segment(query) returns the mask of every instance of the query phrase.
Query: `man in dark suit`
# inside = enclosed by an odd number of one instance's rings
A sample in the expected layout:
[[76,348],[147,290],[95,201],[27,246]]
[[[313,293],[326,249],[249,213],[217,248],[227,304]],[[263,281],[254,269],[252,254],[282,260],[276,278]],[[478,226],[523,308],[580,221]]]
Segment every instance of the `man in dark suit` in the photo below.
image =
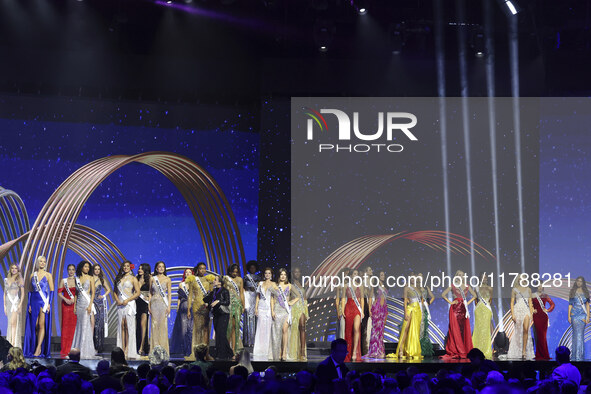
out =
[[319,364],[316,370],[316,374],[318,385],[321,386],[329,392],[331,391],[333,379],[344,379],[349,371],[349,370],[344,363],[344,361],[348,353],[347,348],[347,342],[343,339],[339,338],[331,342],[331,355]]
[[57,367],[57,374],[56,372],[57,381],[59,382],[63,376],[69,373],[74,373],[80,376],[83,380],[89,381],[93,379],[93,375],[88,367],[80,364],[80,352],[77,348],[72,348],[68,355],[70,361]]
[[111,388],[118,392],[122,390],[122,386],[120,380],[113,377],[109,375],[109,370],[110,364],[108,360],[101,360],[97,365],[96,372],[97,370],[98,377],[90,381],[92,384],[96,393],[100,393],[104,390]]

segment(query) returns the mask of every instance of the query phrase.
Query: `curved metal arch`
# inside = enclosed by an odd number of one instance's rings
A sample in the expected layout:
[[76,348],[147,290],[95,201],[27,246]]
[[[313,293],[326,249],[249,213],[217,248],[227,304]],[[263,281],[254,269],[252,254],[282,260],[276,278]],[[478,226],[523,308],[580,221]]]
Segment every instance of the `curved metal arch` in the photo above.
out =
[[[12,240],[20,238],[24,234],[29,231],[30,227],[29,219],[25,205],[22,199],[16,192],[4,188],[0,186],[0,246]],[[15,250],[11,250],[0,254],[0,265],[5,278],[9,269],[8,265],[12,262],[18,262],[22,251],[22,246],[19,244]],[[1,286],[4,287],[4,281],[2,281]]]
[[[405,239],[420,243],[430,248],[438,251],[445,252],[447,248],[447,239],[449,236],[449,247],[451,252],[458,254],[466,255],[470,254],[471,244],[474,246],[474,252],[486,260],[494,261],[496,258],[493,254],[481,246],[465,237],[456,234],[439,231],[419,231],[410,233],[400,232],[395,234],[381,235],[367,235],[352,240],[346,243],[335,250],[320,264],[312,274],[311,277],[331,276],[338,275],[341,270],[346,267],[351,268],[358,268],[372,255],[381,248],[386,245],[399,239]],[[307,290],[307,297],[313,297],[329,292],[330,287],[314,287]]]
[[221,189],[210,174],[191,160],[178,154],[163,152],[150,152],[129,156],[112,156],[99,159],[87,164],[76,171],[65,180],[50,197],[42,209],[25,244],[20,262],[26,276],[32,272],[35,258],[43,254],[47,259],[53,276],[63,271],[66,251],[71,241],[74,225],[85,203],[101,182],[118,169],[130,163],[136,162],[150,166],[163,174],[174,184],[184,197],[194,217],[205,252],[208,268],[223,272],[229,264],[237,262],[243,271],[245,259],[243,247],[237,223],[227,200]]

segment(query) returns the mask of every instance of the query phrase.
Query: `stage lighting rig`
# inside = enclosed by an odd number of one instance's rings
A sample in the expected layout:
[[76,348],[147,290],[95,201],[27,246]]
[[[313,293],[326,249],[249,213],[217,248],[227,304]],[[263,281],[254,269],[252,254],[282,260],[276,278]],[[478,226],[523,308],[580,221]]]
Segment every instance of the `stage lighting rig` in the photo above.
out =
[[353,8],[358,15],[363,15],[367,14],[367,10],[368,10],[366,3],[366,1],[362,0],[351,0],[350,3]]
[[400,55],[405,44],[405,40],[404,23],[395,23],[390,25],[388,29],[388,34],[391,53],[395,55]]
[[333,40],[336,29],[334,22],[330,20],[322,18],[318,18],[314,25],[314,30],[313,34],[316,47],[321,53],[327,52]]
[[507,16],[513,16],[520,12],[521,10],[517,2],[517,0],[497,0],[503,11]]

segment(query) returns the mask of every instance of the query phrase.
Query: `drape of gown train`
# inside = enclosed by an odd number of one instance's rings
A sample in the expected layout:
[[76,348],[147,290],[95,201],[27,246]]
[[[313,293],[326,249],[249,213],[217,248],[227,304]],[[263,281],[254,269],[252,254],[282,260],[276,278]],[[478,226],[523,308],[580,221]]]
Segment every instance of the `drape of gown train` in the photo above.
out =
[[[369,344],[369,351],[366,357],[375,358],[385,358],[384,336],[385,322],[388,313],[387,298],[387,289],[380,287],[378,287],[375,292],[375,300],[371,308],[372,314],[372,319],[371,334]],[[384,305],[381,305],[382,301]]]
[[[96,351],[94,346],[93,333],[93,328],[91,320],[91,315],[86,311],[92,300],[87,300],[82,294],[78,294],[75,310],[76,314],[76,324],[72,347],[80,350],[80,359],[92,359],[96,358]],[[83,283],[82,286],[85,292],[90,295],[90,281],[91,279]]]
[[271,333],[273,320],[272,319],[270,303],[272,295],[270,287],[263,291],[262,281],[257,285],[257,294],[259,294],[258,314],[255,335],[253,351],[253,360],[264,361],[272,358],[271,347]]
[[532,302],[534,309],[533,321],[535,348],[535,359],[546,360],[550,359],[547,341],[547,333],[549,318],[547,313],[542,309],[547,303],[551,305],[546,311],[551,312],[555,307],[554,303],[547,295],[543,294],[540,297],[542,304],[541,306],[537,298],[537,293],[532,294]]
[[[512,291],[515,293],[515,298],[513,310],[515,317],[515,322],[513,334],[511,337],[507,358],[512,359],[521,359],[523,355],[523,324],[525,318],[529,316],[531,321],[531,315],[528,302],[530,295],[529,288],[527,292],[522,292],[514,287]],[[527,337],[525,358],[529,360],[533,359],[535,356],[533,349],[533,344],[531,332],[531,328],[527,327]]]
[[170,341],[170,348],[171,354],[181,354],[188,357],[192,352],[191,347],[192,341],[193,321],[192,314],[190,319],[187,317],[188,303],[188,287],[186,287],[186,292],[179,284],[178,295],[178,302],[179,304]]
[[[19,281],[15,280],[5,288],[4,303],[7,314],[7,322],[8,322],[6,338],[11,344],[14,347],[18,347],[22,348],[22,330],[21,317],[22,313],[18,312],[18,306],[20,302],[20,289],[24,287],[22,280]],[[10,323],[14,313],[16,319],[15,332],[13,333],[11,324]],[[14,304],[9,300],[9,295],[13,298]],[[14,336],[14,340],[10,340]]]
[[[136,341],[136,303],[134,299],[125,305],[117,305],[117,312],[118,321],[117,332],[117,346],[124,349],[121,329],[122,323],[125,319],[127,325],[128,347],[126,357],[128,359],[137,359],[138,357]],[[120,283],[120,284],[124,292],[128,298],[132,295],[133,283],[130,278]],[[118,292],[118,289],[114,290]]]
[[457,303],[449,307],[449,322],[448,335],[446,339],[446,354],[443,358],[466,358],[468,352],[473,348],[470,321],[466,316],[466,309],[463,301],[467,298],[469,291],[468,286],[464,290],[464,295],[462,296],[461,290],[452,285],[452,292],[454,299]]
[[164,291],[164,296],[160,292],[156,283],[156,278],[154,278],[152,282],[151,291],[150,307],[151,315],[150,348],[152,352],[156,346],[160,346],[165,350],[167,354],[170,354],[168,334],[168,325],[167,306],[163,298],[168,296],[167,289],[161,281],[161,286]]
[[[280,288],[272,291],[273,295],[275,298],[275,318],[272,323],[271,332],[271,348],[272,360],[280,360],[283,336],[283,329],[284,323],[288,321],[290,313],[284,300],[289,300],[290,289],[287,287],[283,290]],[[289,345],[290,337],[290,329],[288,326],[287,344]],[[282,292],[284,296],[281,296],[280,292]]]
[[[26,319],[24,343],[24,357],[33,357],[36,347],[36,323],[41,311],[44,306],[44,302],[42,296],[37,291],[34,280],[32,278],[30,284],[32,290],[29,294]],[[41,348],[41,357],[47,358],[51,357],[50,345],[51,331],[51,319],[53,308],[50,308],[49,312],[45,313],[45,334]],[[45,276],[38,282],[41,290],[51,306],[53,300],[54,292],[50,291],[49,282]],[[31,311],[29,314],[29,307]]]
[[304,290],[292,282],[291,298],[293,299],[297,297],[298,301],[291,306],[292,323],[290,329],[290,337],[288,349],[288,360],[298,360],[307,358],[307,346],[304,346],[304,354],[301,354],[301,342],[299,324],[302,315],[305,315],[306,322],[309,317],[307,300],[303,299]]
[[[410,296],[406,311],[410,316],[410,320],[404,320],[400,332],[403,333],[408,328],[404,341],[399,342],[398,346],[401,347],[402,357],[420,358],[422,355],[420,341],[420,329],[422,317],[420,302],[420,297],[416,294]],[[401,354],[399,350],[397,354]]]

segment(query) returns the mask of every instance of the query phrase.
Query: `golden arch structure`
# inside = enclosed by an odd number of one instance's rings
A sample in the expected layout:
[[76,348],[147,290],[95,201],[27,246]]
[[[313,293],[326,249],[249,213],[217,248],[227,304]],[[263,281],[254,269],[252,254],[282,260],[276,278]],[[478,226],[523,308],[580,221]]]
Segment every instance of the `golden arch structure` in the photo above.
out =
[[183,196],[194,218],[204,250],[207,267],[210,271],[224,272],[229,264],[236,263],[243,269],[245,261],[244,251],[237,223],[230,206],[220,187],[210,174],[191,160],[178,154],[166,152],[150,152],[134,155],[121,155],[102,158],[85,165],[68,177],[55,191],[46,202],[29,232],[1,246],[0,251],[5,255],[18,244],[25,241],[20,254],[20,266],[24,276],[28,279],[33,270],[36,257],[42,255],[46,257],[52,274],[57,284],[63,270],[67,250],[70,249],[92,263],[96,262],[102,265],[108,280],[113,280],[124,257],[115,244],[96,231],[87,227],[77,225],[76,222],[85,203],[102,181],[120,168],[131,163],[139,163],[147,165],[157,170],[173,183]]

